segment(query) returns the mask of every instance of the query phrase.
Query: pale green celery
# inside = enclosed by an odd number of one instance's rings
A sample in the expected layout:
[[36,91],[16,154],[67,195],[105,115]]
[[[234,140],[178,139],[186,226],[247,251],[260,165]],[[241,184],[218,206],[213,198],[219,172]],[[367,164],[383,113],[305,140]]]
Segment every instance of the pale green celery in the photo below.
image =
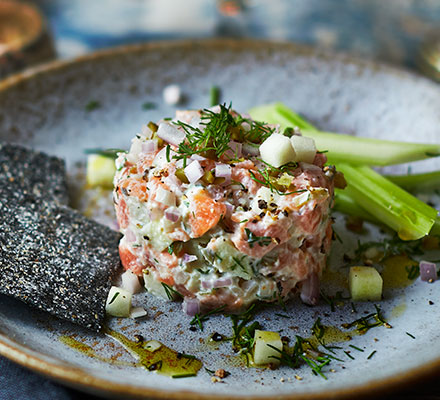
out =
[[440,171],[433,171],[435,172],[421,173],[417,174],[399,175],[385,175],[385,177],[402,188],[409,191],[418,190],[418,191],[429,190],[440,187]]
[[363,208],[373,215],[380,221],[395,230],[402,240],[416,240],[428,234],[435,222],[438,211],[429,206],[366,166],[353,166],[342,163],[338,165],[338,170],[343,172],[348,184],[345,193]]
[[327,151],[327,158],[330,163],[334,163],[345,162],[351,164],[362,164],[376,166],[384,166],[403,163],[425,159],[432,157],[440,156],[440,144],[422,144],[392,141],[359,137],[336,133],[318,131],[315,127],[306,121],[299,115],[291,110],[283,102],[260,106],[250,109],[249,113],[253,119],[270,123],[279,124],[283,130],[287,127],[298,126],[301,130],[304,136],[312,137],[315,141],[319,151]]
[[374,216],[365,210],[360,206],[358,204],[345,190],[335,189],[335,194],[334,201],[333,210],[336,211],[353,216],[358,217],[366,221],[369,221],[377,224],[380,222]]

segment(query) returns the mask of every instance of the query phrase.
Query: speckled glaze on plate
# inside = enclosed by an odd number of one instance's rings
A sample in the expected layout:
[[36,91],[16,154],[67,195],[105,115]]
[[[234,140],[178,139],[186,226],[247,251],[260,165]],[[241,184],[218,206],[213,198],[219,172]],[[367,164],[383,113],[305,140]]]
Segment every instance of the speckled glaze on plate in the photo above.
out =
[[[216,85],[222,88],[222,100],[233,103],[234,108],[242,112],[255,105],[275,101],[283,101],[325,129],[368,136],[413,141],[438,142],[440,137],[440,89],[436,84],[403,71],[346,57],[323,54],[291,44],[250,41],[215,41],[151,44],[110,50],[65,63],[57,63],[13,77],[0,83],[0,139],[28,145],[65,158],[71,172],[76,162],[85,160],[83,149],[95,147],[125,147],[144,122],[174,115],[174,108],[163,103],[161,93],[164,86],[174,82],[181,86],[186,98],[185,109],[208,106],[210,86]],[[437,325],[440,312],[439,283],[429,284],[417,281],[406,287],[386,288],[381,306],[393,329],[375,328],[361,336],[354,336],[350,343],[365,350],[360,353],[342,342],[343,350],[351,350],[354,361],[340,353],[345,362],[334,361],[327,380],[312,375],[308,369],[291,370],[284,368],[275,371],[252,368],[248,369],[233,355],[229,342],[215,346],[207,345],[205,339],[215,331],[230,336],[231,321],[221,316],[210,318],[203,332],[189,330],[189,318],[183,315],[179,303],[164,303],[145,294],[135,300],[150,311],[147,319],[137,322],[113,319],[109,326],[131,337],[137,332],[147,338],[158,339],[176,350],[197,355],[208,369],[224,368],[232,373],[223,383],[212,383],[210,375],[202,369],[197,377],[175,380],[124,364],[134,361],[119,345],[103,335],[97,335],[30,309],[15,300],[0,296],[0,353],[19,363],[70,385],[90,391],[118,395],[165,399],[276,398],[284,399],[346,397],[377,394],[440,370],[440,332]],[[325,302],[313,309],[292,300],[284,312],[290,319],[275,316],[280,310],[268,308],[256,316],[266,330],[280,330],[292,339],[297,334],[308,336],[314,321],[320,315],[324,324],[338,327],[372,310],[373,304],[358,305],[354,316],[348,303],[332,312]],[[63,344],[59,339],[62,335],[71,335],[91,345],[104,357],[117,356],[121,363],[112,365],[84,355]],[[340,268],[342,247],[336,242],[331,260],[334,272],[323,286],[328,294],[344,288],[346,270]],[[345,231],[343,217],[338,217],[335,226],[347,249],[356,247],[357,236]],[[414,163],[413,172],[440,168],[439,162]],[[376,228],[370,227],[361,240],[366,241],[382,235]],[[99,101],[100,107],[90,112],[85,111],[89,101]],[[157,109],[145,111],[141,105],[146,102],[156,102]],[[406,166],[401,166],[396,171],[406,171]],[[294,379],[296,373],[302,380]],[[367,359],[374,350],[374,357]]]

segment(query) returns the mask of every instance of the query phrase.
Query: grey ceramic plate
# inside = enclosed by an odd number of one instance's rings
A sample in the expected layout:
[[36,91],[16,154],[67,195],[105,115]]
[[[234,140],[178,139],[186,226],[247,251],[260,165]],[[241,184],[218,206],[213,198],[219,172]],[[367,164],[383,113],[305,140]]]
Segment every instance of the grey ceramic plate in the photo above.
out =
[[[181,86],[187,101],[184,107],[197,108],[208,106],[210,87],[214,84],[222,88],[222,99],[239,111],[267,102],[283,101],[325,129],[391,139],[433,142],[440,138],[440,89],[434,83],[402,71],[345,57],[325,55],[290,44],[251,42],[210,41],[206,42],[164,43],[111,50],[67,63],[58,63],[14,77],[0,84],[0,139],[25,144],[65,158],[71,172],[76,162],[85,160],[83,149],[94,147],[126,147],[143,122],[173,115],[175,109],[162,103],[161,93],[164,86],[174,82]],[[137,332],[148,338],[158,339],[176,350],[197,355],[208,369],[224,368],[232,373],[223,383],[212,383],[210,375],[202,369],[197,377],[175,380],[127,365],[110,364],[87,356],[63,344],[59,339],[64,334],[93,346],[98,354],[130,363],[132,359],[124,349],[104,336],[96,335],[32,310],[11,299],[0,297],[0,353],[30,368],[72,385],[94,391],[159,398],[322,398],[372,393],[416,379],[440,367],[440,332],[437,327],[440,304],[437,283],[429,284],[417,281],[406,287],[392,288],[392,282],[387,285],[381,307],[393,328],[378,327],[341,345],[338,356],[326,370],[327,380],[315,376],[305,367],[293,370],[284,367],[275,371],[244,367],[233,354],[229,341],[216,347],[204,342],[214,330],[228,336],[231,332],[231,320],[221,316],[210,318],[202,332],[189,330],[189,319],[182,314],[179,304],[164,303],[145,295],[138,296],[137,301],[150,310],[148,318],[139,322],[112,320],[110,326],[131,338]],[[276,315],[280,310],[268,309],[256,316],[266,329],[279,330],[292,339],[298,334],[307,337],[316,318],[321,317],[323,324],[338,327],[373,310],[373,304],[358,305],[354,315],[349,302],[332,312],[326,303],[311,309],[294,300],[282,314],[289,314],[289,319]],[[346,269],[341,268],[341,245],[336,242],[332,262],[334,271],[324,285],[324,291],[331,294],[344,288]],[[335,226],[348,252],[356,247],[357,237],[345,230],[343,217],[339,217]],[[414,170],[438,169],[439,164],[423,162],[414,166]],[[380,233],[370,226],[361,240],[377,239]],[[141,105],[146,102],[157,102],[157,110],[145,111]],[[85,106],[92,101],[99,101],[100,107],[88,113]],[[354,349],[350,344],[360,348],[363,352]]]

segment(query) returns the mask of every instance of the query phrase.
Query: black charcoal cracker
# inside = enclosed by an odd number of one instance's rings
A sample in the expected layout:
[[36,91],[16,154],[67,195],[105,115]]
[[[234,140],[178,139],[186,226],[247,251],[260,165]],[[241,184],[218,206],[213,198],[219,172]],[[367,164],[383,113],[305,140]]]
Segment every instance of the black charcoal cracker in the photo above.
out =
[[0,186],[3,186],[9,182],[14,181],[18,183],[23,191],[39,196],[43,197],[48,200],[52,200],[56,201],[60,204],[68,204],[68,195],[65,165],[64,160],[46,154],[17,145],[6,143],[0,143]]
[[112,280],[120,266],[118,251],[119,233],[88,219],[77,211],[29,193],[24,193],[17,182],[0,186],[0,293],[14,297],[58,317],[75,323],[92,330],[98,331],[102,329],[105,316],[105,304]]

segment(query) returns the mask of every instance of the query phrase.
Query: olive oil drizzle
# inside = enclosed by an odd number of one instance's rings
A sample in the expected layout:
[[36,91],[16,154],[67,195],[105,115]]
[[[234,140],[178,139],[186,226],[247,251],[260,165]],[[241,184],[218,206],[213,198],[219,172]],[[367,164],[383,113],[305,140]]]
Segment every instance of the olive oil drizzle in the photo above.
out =
[[91,358],[114,365],[140,367],[174,378],[183,378],[196,376],[203,363],[194,356],[178,352],[166,346],[159,342],[153,341],[157,344],[154,347],[150,345],[151,341],[136,341],[128,339],[126,336],[113,330],[107,329],[104,334],[113,339],[121,345],[129,353],[137,360],[133,363],[121,361],[114,358],[110,358],[102,356],[92,347],[68,335],[60,336],[59,339],[62,343]]

